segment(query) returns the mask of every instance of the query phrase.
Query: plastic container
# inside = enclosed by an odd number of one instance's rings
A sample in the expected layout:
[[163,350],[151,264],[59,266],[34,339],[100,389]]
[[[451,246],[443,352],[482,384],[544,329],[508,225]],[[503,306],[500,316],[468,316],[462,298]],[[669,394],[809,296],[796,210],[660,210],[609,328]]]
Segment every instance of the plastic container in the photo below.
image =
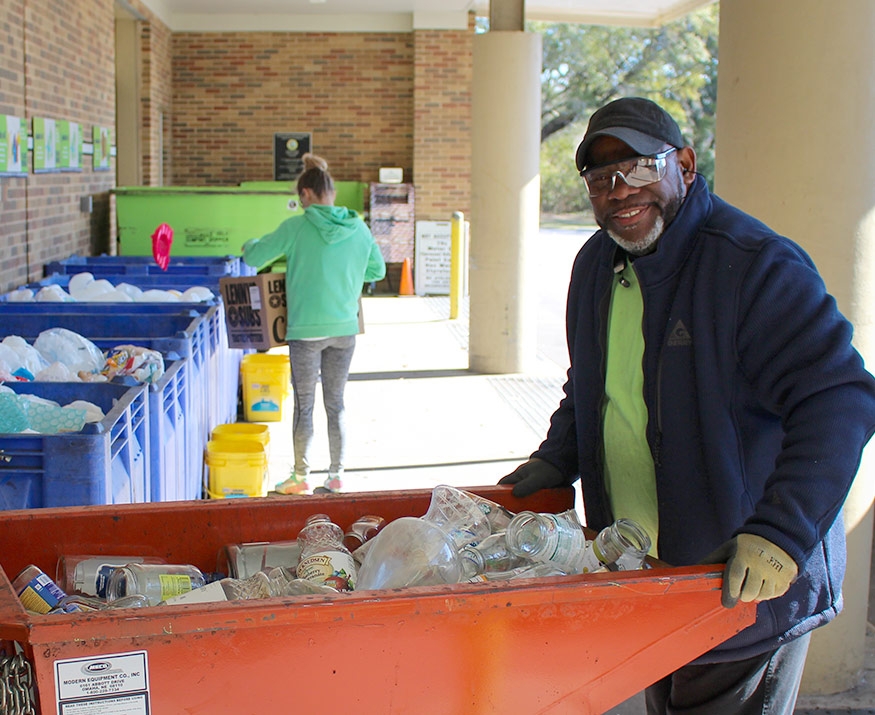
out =
[[[720,605],[722,566],[656,567],[649,570],[370,592],[94,612],[89,614],[28,615],[12,592],[8,578],[32,563],[51,574],[59,552],[97,554],[142,546],[145,552],[210,572],[224,544],[288,539],[312,513],[324,512],[345,529],[363,513],[379,514],[388,520],[425,514],[431,500],[430,489],[317,496],[151,504],[9,513],[0,520],[0,640],[17,641],[32,667],[34,685],[45,715],[67,705],[68,692],[58,690],[58,677],[98,662],[142,673],[138,693],[147,695],[152,712],[193,714],[271,712],[291,697],[297,712],[321,712],[337,693],[345,709],[365,713],[594,713],[602,713],[754,622],[756,605],[741,602],[731,610]],[[515,499],[508,487],[476,487],[476,491],[515,511],[560,512],[573,506],[574,489],[543,490],[525,499]]]
[[220,424],[213,428],[211,435],[212,440],[236,440],[253,441],[259,443],[264,449],[269,454],[270,431],[268,426],[262,424],[242,422]]
[[18,335],[32,343],[41,332],[53,328],[66,328],[87,338],[104,350],[123,344],[132,344],[156,350],[164,354],[185,357],[206,356],[206,333],[203,328],[204,316],[180,312],[174,315],[151,315],[147,317],[133,310],[123,310],[117,307],[114,312],[103,314],[90,313],[86,310],[73,313],[47,310],[41,313],[28,312],[5,307],[0,315],[0,338],[12,335]]
[[0,434],[0,510],[25,509],[48,507],[117,504],[148,501],[151,493],[151,469],[149,461],[149,414],[148,393],[144,386],[130,386],[101,383],[8,383],[17,394],[31,394],[63,404],[79,399],[94,403],[105,412],[104,420],[86,425],[80,432],[49,435],[39,434]]
[[82,272],[91,272],[95,277],[114,276],[171,275],[192,277],[201,276],[229,276],[250,275],[255,270],[243,263],[239,256],[171,256],[170,263],[164,271],[151,256],[80,256],[75,254],[63,260],[47,263],[44,268],[44,275],[48,276],[54,273],[70,275]]
[[253,353],[243,356],[241,363],[241,377],[245,419],[250,422],[273,422],[282,420],[284,400],[291,391],[290,382],[291,374],[288,356],[262,353]]
[[206,467],[205,489],[209,497],[214,499],[265,496],[267,458],[263,444],[249,440],[210,440],[207,444],[204,456],[204,463]]
[[189,360],[176,360],[165,363],[165,370],[160,380],[147,386],[149,401],[151,489],[150,501],[166,501],[198,498],[200,490],[200,462],[201,444],[197,442],[197,431],[188,421],[194,420],[190,379]]

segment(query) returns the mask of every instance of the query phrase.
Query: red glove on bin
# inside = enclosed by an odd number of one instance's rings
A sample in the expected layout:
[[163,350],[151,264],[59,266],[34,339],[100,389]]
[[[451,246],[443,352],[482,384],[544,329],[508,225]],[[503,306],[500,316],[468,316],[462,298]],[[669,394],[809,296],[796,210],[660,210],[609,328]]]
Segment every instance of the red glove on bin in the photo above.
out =
[[161,223],[151,236],[152,240],[152,254],[156,262],[162,270],[166,271],[170,261],[170,253],[173,240],[173,230],[167,223]]

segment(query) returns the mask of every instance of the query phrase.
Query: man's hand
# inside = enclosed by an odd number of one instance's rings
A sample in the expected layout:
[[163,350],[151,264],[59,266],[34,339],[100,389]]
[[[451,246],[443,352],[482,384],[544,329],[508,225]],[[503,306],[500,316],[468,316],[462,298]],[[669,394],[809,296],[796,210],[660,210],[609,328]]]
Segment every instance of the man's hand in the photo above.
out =
[[565,485],[566,481],[561,472],[549,462],[536,458],[531,458],[511,473],[499,480],[499,484],[514,485],[512,493],[516,497],[525,497],[541,489],[561,486]]
[[798,566],[790,556],[778,546],[762,537],[746,533],[741,533],[721,546],[700,562],[704,564],[726,563],[723,582],[722,603],[725,608],[733,608],[739,599],[745,602],[767,600],[781,596],[786,592],[798,573]]

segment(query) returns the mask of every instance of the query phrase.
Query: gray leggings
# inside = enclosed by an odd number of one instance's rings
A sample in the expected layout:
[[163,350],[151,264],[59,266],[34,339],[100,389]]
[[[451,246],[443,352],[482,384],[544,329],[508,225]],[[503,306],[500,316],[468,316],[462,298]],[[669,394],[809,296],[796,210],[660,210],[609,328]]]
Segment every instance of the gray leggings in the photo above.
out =
[[321,371],[323,402],[327,416],[330,461],[329,474],[341,474],[344,466],[345,424],[344,391],[355,346],[355,335],[312,340],[297,340],[289,341],[292,386],[294,395],[293,438],[296,476],[307,476],[311,468],[309,454],[314,435],[313,420],[316,386]]

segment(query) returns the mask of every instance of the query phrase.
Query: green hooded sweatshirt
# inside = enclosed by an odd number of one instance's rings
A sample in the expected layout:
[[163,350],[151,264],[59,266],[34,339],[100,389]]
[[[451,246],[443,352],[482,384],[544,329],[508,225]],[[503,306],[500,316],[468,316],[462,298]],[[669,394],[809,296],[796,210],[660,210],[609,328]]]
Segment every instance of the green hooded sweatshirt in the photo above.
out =
[[368,227],[356,212],[345,207],[312,204],[303,213],[285,220],[275,231],[260,238],[248,240],[243,247],[243,259],[249,266],[260,267],[282,257],[286,259],[287,340],[355,335],[359,332],[358,311],[359,299],[364,283],[383,279],[386,271],[384,259]]

